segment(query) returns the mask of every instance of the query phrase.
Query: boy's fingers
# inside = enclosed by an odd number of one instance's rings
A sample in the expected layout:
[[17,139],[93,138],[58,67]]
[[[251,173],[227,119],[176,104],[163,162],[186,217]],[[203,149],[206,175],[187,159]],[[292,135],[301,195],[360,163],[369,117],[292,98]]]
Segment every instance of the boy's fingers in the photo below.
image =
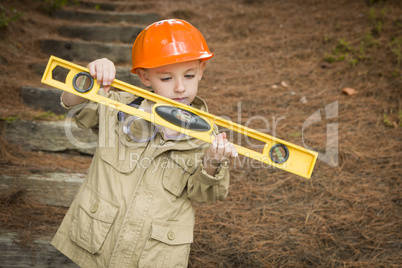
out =
[[96,76],[95,66],[94,62],[90,62],[92,63],[88,64],[88,68],[91,76],[95,78]]
[[225,154],[225,152],[226,144],[222,134],[219,134],[218,139],[218,146],[216,154],[217,158],[221,160],[224,158]]
[[212,143],[212,147],[216,152],[216,150],[218,147],[218,139],[216,136]]
[[220,133],[218,136],[218,149],[224,149],[226,145],[226,139],[223,138],[224,134]]
[[114,67],[112,63],[107,60],[103,65],[103,81],[102,81],[104,86],[110,86],[112,82],[114,79],[114,74],[113,67]]
[[237,151],[234,146],[234,145],[230,143],[226,140],[225,141],[225,145],[224,158],[227,158],[228,159],[232,157],[237,157]]
[[114,63],[109,60],[105,58],[101,59],[99,59],[92,62],[88,64],[88,68],[91,75],[93,77],[97,79],[97,83],[104,86],[105,91],[108,91],[110,88],[110,86],[115,78],[116,70]]
[[230,157],[231,153],[231,150],[232,148],[230,143],[226,140],[224,140],[224,147],[225,145],[224,150],[225,150],[224,153],[225,155],[229,155]]
[[115,73],[116,73],[114,64],[112,62],[108,61],[107,60],[107,64],[104,65],[103,74],[103,79],[102,83],[104,87],[104,89],[107,93],[110,89],[110,86],[112,83],[115,77]]
[[219,149],[222,145],[222,140],[223,142],[222,135],[220,132],[215,138],[213,142],[213,147]]
[[102,85],[103,73],[103,66],[101,64],[97,64],[95,68],[96,74],[97,83],[100,85]]
[[230,161],[231,152],[231,148],[230,143],[226,140],[224,140],[224,146],[221,150],[221,153],[220,158],[222,163],[224,162],[229,163]]
[[212,143],[211,157],[212,157],[220,162],[229,162],[231,157],[237,157],[238,153],[234,145],[229,142],[226,138],[226,133],[224,132],[217,135]]
[[104,86],[108,86],[110,85],[109,82],[110,72],[109,68],[110,69],[109,65],[105,64],[103,64],[102,69],[103,67],[103,72],[102,74],[103,78],[102,83]]
[[111,65],[109,76],[110,74],[110,84],[112,83],[115,78],[116,70],[116,69],[113,63]]
[[238,156],[238,153],[234,145],[233,144],[229,144],[231,145],[231,156],[229,157],[234,157],[234,158]]

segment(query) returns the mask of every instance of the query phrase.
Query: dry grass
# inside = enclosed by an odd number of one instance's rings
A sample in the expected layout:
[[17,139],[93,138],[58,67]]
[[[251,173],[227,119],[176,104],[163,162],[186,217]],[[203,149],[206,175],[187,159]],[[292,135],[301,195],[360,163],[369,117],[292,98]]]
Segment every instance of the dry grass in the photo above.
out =
[[16,187],[0,195],[0,233],[11,231],[18,233],[14,241],[24,247],[34,247],[33,240],[41,236],[46,236],[50,233],[55,233],[67,210],[66,208],[56,207],[49,206],[37,203],[35,200],[27,198],[23,188]]

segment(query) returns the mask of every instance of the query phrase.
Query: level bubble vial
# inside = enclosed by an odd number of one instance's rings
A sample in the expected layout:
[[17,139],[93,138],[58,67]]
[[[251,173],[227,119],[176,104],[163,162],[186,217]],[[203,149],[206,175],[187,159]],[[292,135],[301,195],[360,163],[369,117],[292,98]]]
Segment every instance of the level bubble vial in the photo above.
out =
[[94,80],[90,75],[90,74],[85,72],[81,72],[77,74],[76,74],[73,79],[73,86],[75,90],[81,93],[85,93],[91,90],[94,84]]
[[289,156],[289,151],[287,147],[283,144],[275,144],[270,150],[269,155],[272,161],[278,164],[280,164],[284,163],[288,160]]

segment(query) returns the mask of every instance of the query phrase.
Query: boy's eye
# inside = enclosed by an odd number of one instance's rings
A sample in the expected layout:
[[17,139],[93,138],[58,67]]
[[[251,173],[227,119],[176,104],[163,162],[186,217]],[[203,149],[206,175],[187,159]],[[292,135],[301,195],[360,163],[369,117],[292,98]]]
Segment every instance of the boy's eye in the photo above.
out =
[[189,75],[185,75],[185,79],[186,78],[190,79],[195,77],[195,75],[193,75],[187,74]]
[[161,78],[161,81],[165,82],[170,80],[172,78],[170,77],[164,77],[166,78]]

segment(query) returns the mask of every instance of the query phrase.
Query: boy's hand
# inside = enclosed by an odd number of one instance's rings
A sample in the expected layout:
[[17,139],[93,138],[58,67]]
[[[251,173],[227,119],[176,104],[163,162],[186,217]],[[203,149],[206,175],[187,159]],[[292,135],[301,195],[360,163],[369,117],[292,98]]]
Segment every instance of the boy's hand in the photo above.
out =
[[214,176],[218,168],[221,163],[226,162],[226,163],[230,162],[230,158],[234,158],[238,156],[238,153],[236,149],[233,144],[230,144],[226,137],[226,133],[219,133],[216,137],[209,149],[205,152],[203,160],[204,166],[206,170],[209,175]]
[[116,73],[116,69],[114,63],[106,58],[101,58],[103,59],[98,59],[88,64],[88,68],[90,72],[90,75],[94,78],[96,78],[99,85],[103,85],[104,91],[107,92],[110,90],[110,86],[115,78]]

